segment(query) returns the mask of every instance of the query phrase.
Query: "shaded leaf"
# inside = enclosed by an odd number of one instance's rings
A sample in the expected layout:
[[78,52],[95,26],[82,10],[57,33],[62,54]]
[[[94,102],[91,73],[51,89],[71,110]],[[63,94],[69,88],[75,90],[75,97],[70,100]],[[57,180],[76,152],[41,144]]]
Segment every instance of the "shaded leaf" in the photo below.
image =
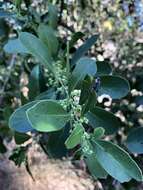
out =
[[27,154],[26,156],[27,148],[28,147],[19,147],[15,149],[14,149],[12,154],[10,155],[9,160],[12,160],[15,164],[16,166],[20,167],[21,165],[21,164],[25,163],[26,159]]
[[111,74],[112,70],[112,69],[108,62],[106,61],[96,61],[97,67],[97,71],[96,76],[99,76]]
[[37,100],[41,100],[48,99],[56,100],[56,92],[54,88],[50,88],[50,89],[44,92],[39,94],[35,99]]
[[7,149],[3,142],[3,140],[0,136],[0,153],[4,154],[7,150]]
[[141,154],[143,153],[143,127],[138,127],[140,128],[136,128],[132,130],[131,131],[128,136],[127,138],[126,145],[127,143],[127,148],[132,152],[134,153]]
[[50,55],[55,56],[57,56],[58,48],[59,44],[57,38],[55,34],[55,31],[50,27],[46,25],[42,24],[40,24],[38,28],[38,33],[41,40],[44,44],[46,44],[47,47],[50,54]]
[[50,4],[49,3],[48,10],[48,14],[49,12],[48,16],[49,20],[49,25],[53,28],[55,28],[53,29],[57,28],[58,20],[58,10],[56,5]]
[[123,78],[116,76],[112,76],[104,75],[106,76],[102,76],[100,77],[101,83],[100,88],[98,90],[98,95],[106,94],[110,96],[113,99],[119,99],[124,97],[129,93],[130,89],[130,87],[128,81]]
[[28,87],[29,87],[29,93],[28,93],[30,100],[35,100],[33,99],[37,96],[46,89],[45,81],[44,80],[43,71],[40,65],[36,65],[32,70],[30,75]]
[[27,141],[31,138],[31,136],[27,134],[16,132],[14,133],[14,137],[16,144],[20,144],[18,145],[22,144]]
[[85,35],[81,32],[77,32],[75,33],[71,36],[71,40],[69,42],[69,47],[70,49],[75,45],[77,41],[83,37]]
[[90,155],[86,155],[85,158],[84,158],[88,168],[91,174],[95,179],[99,178],[103,178],[103,179],[107,178],[108,173],[103,169],[99,162],[98,162],[95,154],[88,154]]
[[65,142],[69,135],[70,127],[71,126],[67,123],[65,127],[65,128],[62,129],[62,130],[54,132],[48,133],[48,135],[44,134],[46,136],[44,137],[43,135],[43,137],[40,142],[40,143],[45,150],[46,154],[51,158],[59,158],[61,159],[62,157],[66,157],[68,153],[68,150],[65,145]]
[[115,115],[110,112],[104,110],[104,109],[97,107],[95,107],[95,108],[89,111],[86,115],[86,116],[89,121],[89,123],[93,128],[102,127],[105,129],[105,133],[107,134],[111,134],[116,132],[119,128],[120,124],[119,120]]
[[98,36],[99,35],[94,35],[92,36],[86,40],[86,42],[78,48],[76,52],[74,54],[72,58],[71,63],[73,65],[75,65],[78,60],[84,55],[85,55],[86,52],[90,49],[92,45],[94,45],[97,40]]
[[93,76],[96,74],[97,69],[96,65],[96,61],[87,57],[83,57],[85,58],[81,58],[77,63],[76,66],[73,71],[69,82],[70,89],[71,91],[76,88],[85,77],[86,75]]
[[37,58],[41,63],[48,67],[49,70],[53,72],[52,62],[52,58],[51,58],[47,48],[43,42],[35,36],[33,34],[26,32],[21,32],[19,38],[21,42],[29,52],[31,54]]

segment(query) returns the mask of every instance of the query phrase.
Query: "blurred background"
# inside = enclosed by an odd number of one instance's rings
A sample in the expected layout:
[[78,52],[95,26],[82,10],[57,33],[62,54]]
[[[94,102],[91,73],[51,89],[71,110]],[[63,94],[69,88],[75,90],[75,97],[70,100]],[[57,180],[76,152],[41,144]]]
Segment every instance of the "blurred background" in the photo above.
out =
[[[101,0],[55,0],[51,1],[45,0],[30,0],[26,1],[21,9],[23,10],[21,17],[15,16],[15,4],[9,0],[0,1],[0,152],[3,153],[8,152],[4,155],[0,156],[1,160],[0,165],[3,169],[0,175],[1,178],[11,184],[12,183],[16,184],[15,177],[11,176],[21,171],[20,175],[18,177],[20,181],[25,180],[25,184],[29,185],[21,187],[21,184],[17,187],[8,186],[1,190],[26,190],[34,188],[46,190],[62,189],[73,190],[91,189],[124,190],[139,190],[143,189],[143,184],[132,181],[127,184],[120,184],[116,181],[112,179],[97,181],[93,181],[88,175],[88,171],[85,172],[81,165],[74,163],[73,167],[69,161],[64,162],[64,167],[68,168],[67,175],[74,180],[72,181],[64,174],[59,173],[63,170],[62,163],[55,162],[50,165],[45,163],[47,170],[47,177],[49,172],[54,171],[50,168],[54,167],[58,174],[55,174],[50,179],[47,179],[48,183],[54,180],[54,176],[56,175],[59,180],[55,181],[56,184],[60,184],[60,176],[62,174],[65,182],[67,183],[55,188],[53,184],[48,187],[46,183],[42,186],[43,182],[39,172],[43,170],[43,163],[39,165],[39,169],[33,169],[35,175],[38,175],[38,186],[33,185],[33,182],[28,175],[24,173],[24,169],[18,170],[6,160],[7,157],[15,146],[12,133],[8,127],[8,120],[15,107],[19,106],[21,103],[27,102],[28,85],[28,77],[32,67],[35,63],[31,57],[24,57],[13,55],[9,55],[5,53],[3,48],[9,38],[18,36],[18,31],[26,30],[34,30],[36,25],[40,20],[42,14],[42,19],[46,19],[46,14],[48,7],[48,3],[53,3],[58,7],[59,23],[58,25],[59,35],[66,39],[70,39],[71,35],[75,32],[81,32],[84,40],[85,39],[94,34],[99,33],[99,40],[89,53],[92,56],[101,61],[108,61],[111,65],[114,73],[116,73],[128,79],[131,87],[131,91],[127,97],[117,102],[109,100],[105,97],[102,97],[102,103],[105,108],[112,111],[114,113],[121,119],[122,123],[121,129],[115,137],[115,142],[123,145],[128,133],[133,127],[143,127],[143,0]],[[36,164],[40,162],[40,157],[37,152],[40,148],[36,145],[36,151],[31,150],[30,155],[31,161],[34,156],[36,157]],[[135,158],[143,170],[143,160],[142,155]],[[72,185],[66,188],[68,179]],[[28,10],[28,18],[25,16],[30,3],[30,7]],[[84,41],[80,38],[78,46]],[[6,169],[10,173],[7,179]],[[5,182],[0,179],[0,184]],[[82,172],[77,171],[78,167]],[[80,184],[76,186],[78,180]],[[43,154],[42,158],[46,160]],[[69,174],[74,171],[73,175]]]

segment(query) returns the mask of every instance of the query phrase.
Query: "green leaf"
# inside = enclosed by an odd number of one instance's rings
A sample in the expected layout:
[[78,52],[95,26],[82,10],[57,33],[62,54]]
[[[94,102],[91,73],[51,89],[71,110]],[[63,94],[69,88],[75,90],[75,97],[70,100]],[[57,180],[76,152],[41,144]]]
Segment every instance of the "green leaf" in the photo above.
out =
[[14,135],[14,137],[16,144],[20,145],[21,144],[22,144],[27,141],[31,138],[31,136],[27,134],[15,132]]
[[53,72],[52,62],[52,58],[51,58],[47,48],[43,42],[35,36],[32,34],[25,32],[21,32],[19,38],[21,42],[29,52],[31,54],[37,58],[41,63],[48,67],[49,70]]
[[107,178],[108,173],[104,170],[97,160],[96,155],[94,154],[87,154],[84,159],[85,159],[85,161],[89,170],[91,174],[95,179],[99,178],[103,178],[103,179]]
[[69,82],[69,86],[71,90],[71,91],[76,88],[85,77],[86,75],[93,76],[96,74],[97,69],[96,65],[96,61],[87,57],[83,57],[85,58],[81,58],[77,63],[76,66],[73,71],[72,74],[72,75]]
[[56,158],[57,160],[57,158],[61,159],[62,157],[66,157],[68,153],[68,150],[65,145],[65,142],[69,135],[70,127],[69,123],[67,123],[65,127],[62,130],[46,134],[44,132],[44,134],[40,140],[40,144],[43,149],[48,156],[48,157],[52,158]]
[[50,89],[44,92],[39,94],[35,99],[35,100],[39,100],[50,99],[56,100],[56,92],[54,88],[50,88]]
[[83,45],[80,46],[74,54],[72,58],[71,63],[73,65],[75,65],[78,60],[84,55],[85,55],[86,52],[90,49],[92,45],[94,45],[97,40],[97,39],[99,35],[94,35],[92,36],[88,39],[86,41]]
[[4,51],[11,54],[20,53],[30,53],[28,51],[23,45],[19,39],[12,39],[8,41],[8,42],[4,47]]
[[96,128],[94,130],[93,136],[92,134],[93,139],[100,139],[102,136],[103,138],[103,136],[105,132],[104,128],[100,127]]
[[27,157],[26,153],[27,151],[27,147],[19,147],[15,149],[14,149],[12,154],[10,155],[9,160],[12,160],[14,162],[16,166],[20,167],[22,163],[25,163]]
[[77,32],[75,33],[71,36],[71,40],[69,42],[69,49],[70,49],[75,45],[77,41],[83,37],[85,35],[81,32]]
[[119,99],[124,97],[129,93],[130,89],[130,87],[128,81],[123,78],[116,76],[111,76],[105,75],[100,77],[101,83],[100,87],[98,91],[98,95],[106,94],[110,96],[113,99]]
[[65,144],[67,148],[67,149],[71,149],[78,145],[79,143],[80,145],[81,139],[84,133],[84,129],[81,125],[77,125],[73,130],[68,138],[65,143]]
[[55,34],[55,31],[50,27],[46,25],[42,24],[40,24],[38,28],[38,34],[41,40],[47,47],[50,54],[50,55],[58,57],[57,56],[58,48],[59,44],[57,38]]
[[70,114],[67,113],[60,104],[55,101],[49,100],[41,100],[35,105],[31,108],[27,110],[27,114],[30,124],[31,122],[32,127],[38,131],[45,132],[51,132],[61,130],[69,120],[70,118]]
[[86,101],[83,107],[82,108],[82,113],[84,114],[89,111],[89,110],[94,108],[96,106],[97,100],[97,96],[95,92],[96,91],[92,91],[92,89],[89,95],[89,96],[86,97],[87,100]]
[[0,136],[0,153],[4,154],[7,150],[7,149],[3,142],[3,140]]
[[46,87],[44,79],[42,67],[40,65],[36,65],[32,70],[30,75],[28,87],[29,89],[29,93],[28,93],[30,100],[35,100],[33,99],[37,96],[46,89]]
[[128,136],[127,138],[126,145],[127,143],[127,148],[132,152],[134,153],[141,154],[143,153],[143,127],[138,127],[140,128],[136,128],[132,130],[131,131]]
[[92,80],[91,77],[87,76],[86,77],[82,82],[81,89],[80,101],[80,105],[85,104],[87,100],[87,97],[89,97],[92,89],[91,88],[92,84]]
[[32,126],[31,125],[28,120],[27,116],[26,115],[26,111],[31,107],[37,103],[39,101],[35,101],[31,102],[22,106],[14,111],[9,120],[9,127],[16,131],[21,133],[25,133],[33,130]]
[[93,128],[102,127],[105,129],[105,133],[108,134],[112,134],[116,132],[119,128],[120,124],[119,120],[115,115],[110,112],[104,110],[104,109],[97,107],[95,107],[95,108],[89,111],[86,115],[86,116],[89,121],[89,123]]
[[112,70],[112,69],[108,62],[106,61],[96,61],[97,67],[97,71],[96,76],[108,75],[111,74]]
[[122,183],[125,182],[127,182],[133,178],[134,179],[138,181],[142,181],[142,173],[140,169],[136,163],[127,152],[122,149],[118,146],[110,142],[105,141],[101,140],[96,140],[98,141],[92,141],[92,144],[98,161],[105,170],[113,177]]
[[49,4],[48,9],[49,16],[48,14],[49,22],[49,26],[50,26],[55,29],[57,28],[58,20],[58,10],[56,5]]

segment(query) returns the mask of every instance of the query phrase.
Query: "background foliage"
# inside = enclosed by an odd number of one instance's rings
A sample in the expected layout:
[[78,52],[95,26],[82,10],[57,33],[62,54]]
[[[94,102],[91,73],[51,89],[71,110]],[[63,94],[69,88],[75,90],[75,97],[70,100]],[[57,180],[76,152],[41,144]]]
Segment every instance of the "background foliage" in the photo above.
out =
[[[109,111],[111,111],[120,118],[121,124],[120,129],[116,135],[107,136],[108,140],[112,139],[112,141],[127,150],[128,146],[130,152],[142,154],[142,144],[143,108],[142,91],[143,93],[142,80],[142,51],[142,29],[143,9],[142,1],[118,1],[114,2],[109,0],[102,1],[88,0],[82,1],[37,1],[33,2],[27,1],[15,1],[15,5],[10,1],[1,2],[0,25],[0,50],[1,48],[0,57],[0,74],[0,104],[1,110],[0,121],[1,125],[0,132],[0,150],[3,154],[6,150],[6,144],[14,137],[17,144],[21,144],[30,138],[29,134],[24,136],[9,129],[8,124],[9,117],[14,110],[21,105],[33,100],[37,97],[37,99],[50,98],[55,99],[59,94],[55,95],[54,90],[50,88],[48,95],[43,93],[48,87],[56,86],[61,94],[60,86],[53,78],[50,72],[46,68],[43,75],[43,66],[37,66],[38,60],[28,55],[22,56],[14,53],[19,52],[27,53],[19,42],[12,44],[7,47],[7,51],[11,54],[14,48],[14,52],[11,56],[4,51],[4,47],[9,38],[17,38],[20,31],[25,31],[37,35],[37,28],[40,37],[40,30],[44,31],[44,26],[38,27],[39,23],[46,22],[55,29],[58,22],[58,42],[55,37],[54,47],[50,49],[50,54],[55,58],[58,46],[66,51],[66,39],[70,40],[71,36],[75,32],[79,32],[77,39],[79,38],[78,44],[73,48],[74,40],[72,42],[70,53],[75,52],[75,47],[79,47],[88,37],[96,33],[100,34],[99,39],[95,45],[87,55],[96,57],[98,61],[109,62],[114,74],[119,74],[123,77],[127,78],[131,87],[131,92],[124,98],[120,101],[116,101],[105,96],[101,96],[98,101],[102,107]],[[60,132],[55,132],[47,138],[46,134],[40,136],[34,134],[34,141],[40,143],[46,153],[59,157],[68,152],[63,145],[69,132],[68,128],[62,136],[59,135]],[[101,180],[105,189],[133,189],[142,186],[133,180],[127,184],[121,184],[109,177],[108,180]],[[14,160],[17,165],[20,165],[23,161],[27,164],[26,152],[28,149],[29,144],[26,148],[20,147],[14,151],[10,159]],[[135,159],[142,169],[142,158],[139,154]],[[42,47],[32,44],[35,48],[39,50],[40,55],[43,54]],[[59,69],[56,74],[61,77],[61,72],[59,67],[60,63],[56,63]],[[54,6],[49,7],[48,2],[57,4],[57,8]],[[60,142],[62,152],[56,150]],[[43,31],[40,38],[44,41],[45,35]],[[55,15],[56,8],[59,13],[59,19]],[[53,36],[53,32],[49,30],[49,35]],[[32,82],[36,75],[36,84]],[[53,146],[53,139],[58,139]],[[50,48],[50,41],[46,45]],[[57,57],[61,62],[61,57]],[[28,92],[28,88],[33,90]],[[126,138],[128,145],[126,146]],[[88,156],[86,161],[88,163]]]

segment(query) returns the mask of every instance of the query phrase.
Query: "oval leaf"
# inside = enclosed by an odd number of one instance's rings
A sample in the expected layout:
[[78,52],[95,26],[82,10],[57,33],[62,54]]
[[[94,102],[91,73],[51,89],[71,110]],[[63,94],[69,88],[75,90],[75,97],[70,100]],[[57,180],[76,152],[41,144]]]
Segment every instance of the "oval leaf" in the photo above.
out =
[[104,132],[105,132],[104,128],[100,127],[96,128],[95,127],[94,131],[93,135],[92,135],[94,139],[99,139],[103,137],[104,136]]
[[95,179],[100,178],[106,179],[104,178],[106,178],[108,174],[102,167],[98,161],[95,154],[88,154],[90,155],[86,155],[85,158],[84,158],[88,168],[91,174]]
[[28,119],[26,115],[26,111],[31,107],[37,103],[37,101],[32,101],[34,102],[31,102],[20,107],[21,108],[16,109],[14,113],[11,116],[9,120],[9,124],[10,128],[11,128],[18,132],[25,133],[33,130],[32,126],[31,125],[28,121]]
[[110,112],[104,110],[104,109],[97,107],[95,107],[95,108],[89,111],[86,115],[86,116],[89,121],[89,123],[93,128],[102,127],[105,129],[105,134],[111,134],[116,132],[119,128],[120,124],[119,120],[115,115]]
[[134,179],[138,181],[142,181],[142,173],[140,169],[136,163],[127,152],[126,152],[118,146],[110,142],[105,141],[101,140],[96,140],[98,141],[93,141],[92,144],[94,148],[96,156],[98,161],[105,170],[113,177],[122,183],[125,182],[126,182],[133,178]]
[[12,39],[8,41],[8,42],[4,47],[5,52],[12,54],[19,53],[29,53],[27,49],[26,49],[24,45],[23,47],[23,45],[19,39]]
[[143,127],[139,127],[141,128],[137,128],[132,130],[131,131],[128,136],[127,139],[126,144],[127,142],[127,146],[130,151],[134,153],[142,154],[143,152]]
[[43,43],[42,41],[32,34],[31,34],[27,32],[21,32],[19,38],[24,47],[29,51],[29,53],[36,57],[41,63],[48,67],[49,70],[53,72],[52,63],[52,59],[49,54],[48,51],[47,47]]
[[37,130],[37,131],[46,132],[58,131],[58,130],[62,129],[69,120],[70,119],[70,115],[66,112],[60,104],[55,101],[49,100],[44,100],[39,102],[31,108],[27,110],[27,114],[29,121],[33,128]]
[[77,125],[79,126],[75,127],[66,141],[65,144],[67,148],[67,149],[71,149],[78,145],[79,144],[80,144],[83,133],[84,135],[84,130],[82,126],[81,125]]
[[106,94],[110,96],[113,99],[119,99],[124,97],[129,93],[130,89],[130,87],[128,81],[120,77],[116,76],[101,76],[100,78],[101,82],[100,87],[98,91],[98,95]]

